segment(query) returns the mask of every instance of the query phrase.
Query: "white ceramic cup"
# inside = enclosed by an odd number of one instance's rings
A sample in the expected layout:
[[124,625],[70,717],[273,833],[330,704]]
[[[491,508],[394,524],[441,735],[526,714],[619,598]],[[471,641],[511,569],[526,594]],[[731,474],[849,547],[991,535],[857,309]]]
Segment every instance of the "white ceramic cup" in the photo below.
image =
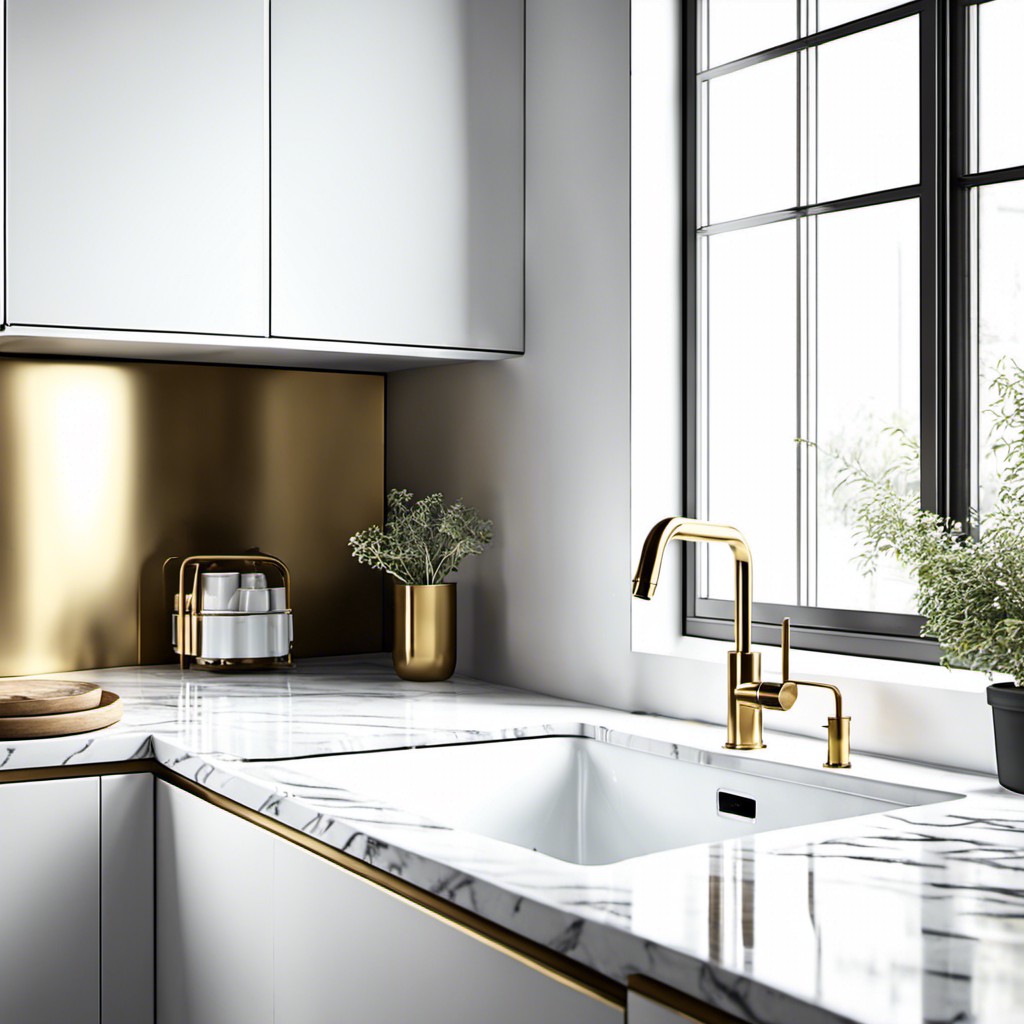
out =
[[265,574],[260,572],[242,573],[239,586],[244,589],[266,589],[267,583]]
[[271,611],[282,611],[286,609],[286,587],[269,588],[270,605],[269,606]]
[[201,645],[201,657],[209,659],[224,659],[242,657],[241,650],[240,623],[245,621],[239,616],[222,615],[224,616],[206,616],[202,622]]
[[209,659],[236,659],[278,657],[288,655],[290,635],[290,616],[268,613],[258,614],[246,615],[228,615],[208,616],[203,619],[202,634],[202,657]]
[[247,588],[243,587],[238,590],[237,608],[239,612],[251,613],[258,612],[266,612],[270,610],[271,594],[266,588]]
[[239,572],[208,572],[201,575],[202,610],[225,611],[237,610],[238,604],[237,592],[239,587],[240,577]]
[[279,615],[267,615],[267,640],[268,644],[267,651],[268,656],[279,657],[288,655],[291,636],[290,628],[292,619],[290,615]]
[[245,618],[241,624],[243,631],[242,647],[241,656],[249,658],[264,658],[270,655],[266,623],[267,615],[256,614]]

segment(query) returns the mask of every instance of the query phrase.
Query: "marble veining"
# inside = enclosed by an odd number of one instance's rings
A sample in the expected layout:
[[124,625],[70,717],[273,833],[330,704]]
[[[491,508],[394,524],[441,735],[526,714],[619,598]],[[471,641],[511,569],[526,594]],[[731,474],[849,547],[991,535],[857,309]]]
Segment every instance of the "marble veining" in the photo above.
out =
[[[77,673],[121,694],[126,708],[123,722],[101,733],[33,741],[0,741],[0,770],[154,757],[177,773],[622,981],[637,972],[664,981],[754,1024],[1013,1024],[1024,1021],[1024,798],[1000,789],[993,779],[858,755],[852,772],[861,778],[965,794],[964,798],[660,853],[603,866],[580,866],[445,826],[367,795],[331,786],[274,760],[362,751],[552,735],[591,736],[672,757],[715,763],[722,728],[618,712],[458,677],[448,684],[397,683],[383,658],[313,660],[282,674],[223,677],[159,666]],[[787,764],[819,765],[820,741],[774,735],[769,750],[744,756],[753,774],[765,770],[785,776]]]

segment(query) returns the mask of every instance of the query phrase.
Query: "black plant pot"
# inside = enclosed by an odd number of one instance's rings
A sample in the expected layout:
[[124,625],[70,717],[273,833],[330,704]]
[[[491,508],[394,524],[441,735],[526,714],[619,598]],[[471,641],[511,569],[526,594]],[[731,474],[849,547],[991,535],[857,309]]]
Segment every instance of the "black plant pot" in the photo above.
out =
[[987,700],[992,707],[998,775],[1001,785],[1015,792],[1024,793],[1024,687],[1019,687],[1012,683],[998,683],[987,686]]

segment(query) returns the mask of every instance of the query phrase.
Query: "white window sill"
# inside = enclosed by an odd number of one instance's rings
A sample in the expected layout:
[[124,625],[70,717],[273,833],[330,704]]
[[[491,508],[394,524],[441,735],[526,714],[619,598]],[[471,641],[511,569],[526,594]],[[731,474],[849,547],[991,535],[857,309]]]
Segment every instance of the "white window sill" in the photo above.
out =
[[[989,773],[995,770],[991,712],[984,692],[990,681],[981,673],[946,669],[940,666],[794,649],[791,670],[795,678],[834,683],[843,691],[844,713],[853,716],[852,741],[855,749],[901,759]],[[682,587],[664,587],[652,602],[632,601],[633,652],[661,657],[640,660],[640,682],[632,695],[636,709],[710,722],[723,722],[726,655],[733,645],[726,641],[680,636]],[[795,708],[783,715],[771,711],[766,717],[765,730],[819,736],[829,702],[823,698],[799,700]],[[781,658],[778,646],[756,646],[762,655],[762,676],[770,681],[780,678]]]
[[[864,682],[980,694],[984,692],[990,681],[983,673],[917,663],[794,649],[792,670],[795,677],[834,683],[838,685]],[[665,643],[655,645],[634,643],[634,652],[664,655],[705,663],[724,664],[727,651],[734,649],[731,642],[694,637],[678,636]],[[765,678],[774,679],[780,676],[780,648],[775,646],[755,645],[754,649],[762,653],[762,673]],[[997,677],[994,681],[1001,681],[1010,677]]]

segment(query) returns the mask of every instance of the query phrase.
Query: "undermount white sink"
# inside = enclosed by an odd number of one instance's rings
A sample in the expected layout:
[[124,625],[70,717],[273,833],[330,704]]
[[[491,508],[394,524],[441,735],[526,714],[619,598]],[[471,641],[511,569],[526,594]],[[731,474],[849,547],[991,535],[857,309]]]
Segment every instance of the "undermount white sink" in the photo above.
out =
[[952,799],[962,795],[867,780],[835,772],[798,768],[664,744],[662,754],[633,749],[616,742],[573,736],[547,737],[304,758],[274,762],[318,781],[369,797],[451,828],[479,834],[577,864],[601,865],[662,851],[797,826]]

